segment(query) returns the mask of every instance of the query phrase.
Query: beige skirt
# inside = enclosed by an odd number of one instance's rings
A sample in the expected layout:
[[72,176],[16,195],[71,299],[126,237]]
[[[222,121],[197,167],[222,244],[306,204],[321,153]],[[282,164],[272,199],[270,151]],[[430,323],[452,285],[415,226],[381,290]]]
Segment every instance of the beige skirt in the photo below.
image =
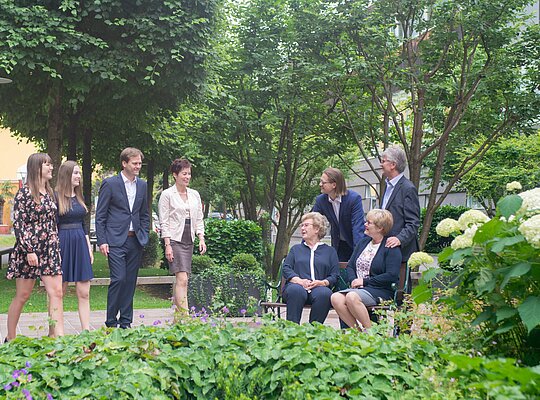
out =
[[171,240],[171,246],[173,253],[173,261],[169,263],[169,270],[171,274],[175,274],[179,272],[185,272],[189,274],[191,273],[191,269],[193,250],[193,243],[191,235],[191,220],[186,219],[182,238],[180,242]]

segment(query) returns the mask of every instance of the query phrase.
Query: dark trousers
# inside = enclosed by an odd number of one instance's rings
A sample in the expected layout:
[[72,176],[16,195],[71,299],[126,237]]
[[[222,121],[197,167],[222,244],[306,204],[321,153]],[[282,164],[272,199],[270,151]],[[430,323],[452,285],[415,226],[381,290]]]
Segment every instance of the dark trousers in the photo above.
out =
[[126,241],[122,246],[116,247],[109,247],[109,253],[108,260],[110,272],[110,284],[108,289],[107,306],[106,326],[113,327],[130,328],[133,318],[133,301],[138,273],[141,261],[142,251],[142,247],[139,243],[136,237],[128,237]]
[[312,305],[309,320],[310,324],[315,321],[323,324],[331,307],[330,296],[331,298],[332,293],[331,289],[327,287],[316,287],[309,293],[301,285],[293,283],[288,283],[285,287],[283,295],[285,301],[287,305],[287,320],[300,324],[302,312],[304,305],[308,304]]

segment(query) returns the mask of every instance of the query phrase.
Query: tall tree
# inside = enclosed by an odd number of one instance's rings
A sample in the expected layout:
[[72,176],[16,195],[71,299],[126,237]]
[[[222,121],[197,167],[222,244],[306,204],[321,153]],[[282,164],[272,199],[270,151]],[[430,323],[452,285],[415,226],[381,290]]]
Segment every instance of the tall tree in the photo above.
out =
[[14,80],[13,84],[0,94],[0,106],[3,124],[10,127],[18,134],[34,140],[41,139],[47,143],[47,149],[57,165],[63,151],[63,132],[69,125],[71,157],[77,147],[75,132],[91,132],[95,146],[107,149],[93,154],[117,158],[118,146],[146,133],[140,127],[160,108],[176,109],[186,95],[199,89],[205,77],[205,60],[219,0],[205,0],[194,3],[188,0],[149,0],[142,2],[118,1],[82,2],[73,0],[55,1],[30,1],[0,0],[0,71]]
[[[538,120],[539,100],[538,83],[530,80],[534,66],[532,60],[539,43],[537,35],[521,34],[521,12],[529,0],[492,1],[390,0],[381,1],[349,0],[343,1],[319,2],[317,37],[325,43],[316,51],[335,72],[330,98],[337,123],[336,132],[349,134],[357,144],[361,154],[368,161],[391,143],[400,142],[407,153],[411,180],[418,187],[425,171],[429,171],[430,191],[424,225],[429,227],[435,210],[462,177],[469,173],[498,139],[514,131],[516,127],[533,123]],[[456,164],[454,154],[465,148],[473,149]],[[384,183],[375,164],[370,166],[383,187]],[[421,235],[421,243],[425,242],[428,233],[426,229]]]

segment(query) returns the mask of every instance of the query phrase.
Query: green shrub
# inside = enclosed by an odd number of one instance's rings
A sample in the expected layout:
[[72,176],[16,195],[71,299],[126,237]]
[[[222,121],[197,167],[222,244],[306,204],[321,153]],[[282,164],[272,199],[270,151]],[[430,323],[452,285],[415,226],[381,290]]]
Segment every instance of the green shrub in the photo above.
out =
[[141,265],[144,267],[154,267],[159,259],[159,255],[158,248],[160,245],[160,240],[157,233],[153,231],[150,231],[148,244],[143,248],[142,260]]
[[[508,356],[518,357],[531,365],[540,362],[540,343],[538,339],[540,335],[540,287],[539,283],[540,253],[537,233],[540,220],[540,188],[519,194],[505,197],[498,202],[495,217],[485,222],[481,221],[484,217],[481,213],[476,216],[469,212],[462,216],[456,224],[463,233],[453,239],[450,247],[445,248],[439,255],[439,260],[457,268],[456,289],[445,301],[449,302],[456,308],[473,315],[472,325],[481,327],[485,342],[487,352]],[[414,290],[422,297],[429,298],[429,285],[422,284]],[[430,271],[428,275],[433,275],[437,271]]]
[[264,272],[260,264],[252,254],[240,253],[232,257],[230,264],[232,271],[237,274],[254,274],[259,275]]
[[[451,218],[456,219],[463,213],[469,209],[468,207],[460,206],[445,205],[438,208],[435,213],[430,228],[424,251],[430,253],[437,253],[441,251],[446,247],[449,246],[452,239],[439,236],[435,230],[436,227],[440,221],[446,218]],[[421,210],[421,221],[424,221],[425,215],[425,208]],[[421,225],[420,231],[424,228]]]
[[[252,221],[242,220],[235,220],[231,221],[215,219],[205,220],[205,240],[207,247],[207,255],[214,259],[219,264],[228,264],[234,255],[241,253],[246,253],[254,255],[257,260],[261,260],[262,254],[262,231],[260,226],[256,223]],[[195,252],[198,252],[198,238],[195,244]]]
[[[540,370],[534,368],[518,367],[512,359],[493,359],[449,350],[439,343],[404,335],[396,339],[377,334],[364,334],[354,331],[343,334],[339,330],[317,324],[298,325],[284,321],[266,323],[256,328],[245,325],[235,327],[216,321],[177,324],[167,328],[149,325],[128,330],[116,329],[103,329],[55,339],[33,339],[22,337],[0,348],[0,399],[24,399],[23,389],[35,399],[46,399],[48,393],[55,399],[265,399],[421,399],[537,399],[539,395]],[[16,380],[20,386],[9,385]]]
[[188,301],[189,305],[197,310],[204,308],[209,311],[220,311],[225,305],[230,311],[230,316],[242,316],[241,310],[248,309],[252,299],[260,300],[265,292],[262,268],[248,273],[235,271],[228,265],[216,265],[214,268],[208,269],[197,275],[193,274],[190,278],[188,292]]
[[215,261],[211,257],[207,255],[198,255],[194,254],[192,258],[192,274],[200,274],[208,270],[214,269],[217,265]]

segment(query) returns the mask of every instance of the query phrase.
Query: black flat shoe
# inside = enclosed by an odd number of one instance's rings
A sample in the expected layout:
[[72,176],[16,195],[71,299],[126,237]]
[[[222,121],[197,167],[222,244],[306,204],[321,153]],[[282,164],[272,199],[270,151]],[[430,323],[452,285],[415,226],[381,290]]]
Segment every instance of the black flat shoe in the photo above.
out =
[[9,339],[8,341],[7,336],[4,341],[4,343],[8,343]]

